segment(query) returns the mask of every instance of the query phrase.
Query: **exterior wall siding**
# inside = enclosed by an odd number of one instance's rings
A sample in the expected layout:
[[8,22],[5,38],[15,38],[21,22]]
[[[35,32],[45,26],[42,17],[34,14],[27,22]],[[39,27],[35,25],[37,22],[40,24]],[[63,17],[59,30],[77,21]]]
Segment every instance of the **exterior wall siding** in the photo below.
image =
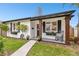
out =
[[[19,21],[20,23],[28,26],[28,31],[24,32],[25,36],[24,35],[25,39],[28,34],[30,36],[30,38],[34,38],[37,37],[37,24],[39,24],[39,20],[32,21],[28,20],[24,20],[26,21]],[[55,22],[53,21],[58,22],[56,21],[61,20],[61,28],[62,26],[61,31],[64,31],[64,36],[63,40],[65,40],[63,42],[57,42],[59,43],[65,43],[65,41],[66,40],[65,37],[65,17],[58,17],[56,18],[45,19],[41,21],[44,22],[42,21],[49,22]],[[22,34],[21,30],[17,35],[11,34],[10,29],[9,30],[7,33],[7,36],[16,38],[20,38],[21,33]],[[44,38],[53,39],[51,40],[55,39],[55,36],[49,36],[45,34],[47,33],[43,33],[43,31],[42,32],[42,38]],[[11,22],[8,23],[9,28],[10,28],[10,24]],[[14,23],[19,22],[17,21],[13,22],[11,23]],[[58,29],[57,27],[56,31],[56,33]],[[43,30],[43,28],[41,29]],[[54,41],[56,42],[58,41]],[[58,25],[58,24],[57,23],[57,25]],[[42,25],[42,27],[43,27],[43,26]]]
[[[48,22],[55,22],[53,21],[58,22],[56,21],[61,20],[61,31],[64,31],[64,33],[62,34],[64,34],[63,38],[64,36],[63,40],[64,40],[63,42],[58,42],[61,43],[65,43],[65,22],[65,17],[58,17],[56,18],[52,18],[43,20],[43,21]],[[46,38],[50,39],[55,40],[55,37],[56,36],[51,36],[45,35],[47,34],[42,32],[42,38]],[[58,28],[57,28],[55,32],[57,32]],[[57,23],[57,25],[58,25],[58,24]],[[55,41],[55,42],[56,42],[57,41]]]
[[[23,32],[24,36],[25,39],[28,34],[30,37],[30,19],[29,21],[25,20],[27,21],[18,21],[22,23],[21,24],[27,25],[28,29],[27,31]],[[8,23],[9,29],[7,33],[7,36],[16,38],[20,38],[21,33],[22,34],[21,30],[18,34],[11,34],[10,28],[10,24],[11,22]],[[13,22],[11,23],[16,23],[17,21]]]

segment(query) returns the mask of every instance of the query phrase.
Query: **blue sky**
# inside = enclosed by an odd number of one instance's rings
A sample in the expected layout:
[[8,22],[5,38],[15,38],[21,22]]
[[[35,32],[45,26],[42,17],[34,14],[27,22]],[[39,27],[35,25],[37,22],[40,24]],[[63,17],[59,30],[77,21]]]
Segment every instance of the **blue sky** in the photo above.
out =
[[26,4],[22,3],[13,4],[9,3],[11,4],[0,4],[0,21],[9,20],[11,20],[15,19],[28,17],[32,16],[36,16],[38,14],[37,9],[39,7],[43,8],[42,9],[42,13],[43,15],[48,14],[61,12],[69,10],[75,10],[77,11],[73,14],[75,15],[72,19],[70,23],[73,27],[76,26],[76,25],[78,21],[77,12],[78,14],[79,10],[78,12],[79,8],[75,6],[73,6],[70,4],[65,4],[63,8],[63,4],[57,3],[24,3]]

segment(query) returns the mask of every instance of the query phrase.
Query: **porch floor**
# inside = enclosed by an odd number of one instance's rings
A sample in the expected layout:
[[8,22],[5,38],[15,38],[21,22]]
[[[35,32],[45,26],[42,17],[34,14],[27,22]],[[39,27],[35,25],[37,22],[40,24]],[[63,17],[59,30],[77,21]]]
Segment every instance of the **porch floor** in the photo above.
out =
[[43,38],[42,41],[53,42],[59,43],[63,43],[65,42],[57,41],[54,39]]
[[[57,41],[54,39],[42,38],[42,41],[51,42],[63,43],[65,42]],[[30,40],[38,40],[40,38],[33,38]]]

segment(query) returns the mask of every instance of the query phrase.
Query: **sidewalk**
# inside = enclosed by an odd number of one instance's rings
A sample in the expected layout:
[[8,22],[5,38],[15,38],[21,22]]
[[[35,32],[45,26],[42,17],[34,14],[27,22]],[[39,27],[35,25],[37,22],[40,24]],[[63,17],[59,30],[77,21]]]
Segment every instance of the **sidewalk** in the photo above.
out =
[[29,51],[36,42],[36,40],[31,40],[28,42],[19,49],[16,51],[11,55],[9,56],[26,56]]

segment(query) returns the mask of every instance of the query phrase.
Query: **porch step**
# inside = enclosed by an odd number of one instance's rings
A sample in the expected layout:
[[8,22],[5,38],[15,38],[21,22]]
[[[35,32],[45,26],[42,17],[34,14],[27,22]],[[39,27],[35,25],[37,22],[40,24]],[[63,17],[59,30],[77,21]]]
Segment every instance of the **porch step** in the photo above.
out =
[[38,40],[40,38],[32,38],[29,40]]

